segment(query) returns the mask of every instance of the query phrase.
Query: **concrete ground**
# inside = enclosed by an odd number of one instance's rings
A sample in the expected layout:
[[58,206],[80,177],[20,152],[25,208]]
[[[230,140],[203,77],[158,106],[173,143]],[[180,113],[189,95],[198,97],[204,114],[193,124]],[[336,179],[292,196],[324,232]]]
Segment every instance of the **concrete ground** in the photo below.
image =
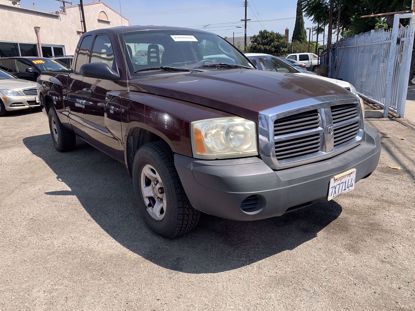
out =
[[415,85],[411,85],[408,87],[407,102],[406,100],[405,114],[405,118],[413,124],[415,124]]
[[394,121],[378,120],[370,122],[383,133],[383,151],[378,169],[371,177],[360,182],[354,192],[340,197],[331,203],[325,203],[278,218],[252,223],[240,223],[205,216],[196,231],[178,240],[165,240],[151,233],[144,225],[134,207],[130,180],[123,166],[83,143],[75,152],[61,154],[54,151],[49,137],[46,116],[42,113],[16,113],[0,119],[0,310],[332,310],[415,310],[415,129]]

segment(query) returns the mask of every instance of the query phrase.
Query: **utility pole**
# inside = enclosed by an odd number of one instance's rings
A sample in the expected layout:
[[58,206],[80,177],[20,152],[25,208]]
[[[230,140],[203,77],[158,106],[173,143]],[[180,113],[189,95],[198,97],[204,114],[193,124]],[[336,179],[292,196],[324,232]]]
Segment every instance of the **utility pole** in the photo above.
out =
[[311,47],[311,37],[312,27],[308,27],[307,29],[309,32],[308,47],[307,51],[309,52],[307,53],[310,53]]
[[64,14],[66,11],[66,4],[72,5],[72,2],[71,2],[64,0],[56,0],[57,2],[61,2],[62,4],[61,8]]
[[318,53],[319,41],[319,37],[320,25],[318,22],[316,30],[316,42],[315,53],[316,55],[320,54]]
[[327,63],[328,67],[329,77],[331,77],[331,73],[332,57],[332,44],[333,26],[333,22],[334,0],[330,0],[329,9],[329,20],[328,27],[327,46]]
[[244,1],[245,13],[245,18],[240,21],[243,21],[244,23],[244,52],[248,51],[247,50],[247,22],[251,20],[249,19],[248,18],[248,0],[246,0]]
[[81,23],[83,27],[83,31],[84,33],[87,32],[87,28],[86,25],[84,9],[83,0],[80,0],[80,4],[81,18]]

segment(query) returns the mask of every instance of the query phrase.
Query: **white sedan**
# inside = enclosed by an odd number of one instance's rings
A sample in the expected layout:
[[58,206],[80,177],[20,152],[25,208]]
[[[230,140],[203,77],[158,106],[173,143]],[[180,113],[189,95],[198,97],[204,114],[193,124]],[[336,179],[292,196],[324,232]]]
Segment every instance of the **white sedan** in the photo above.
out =
[[36,83],[31,81],[23,80],[18,79],[11,75],[1,70],[0,71],[0,116],[4,115],[9,111],[19,110],[40,107],[40,103],[38,99],[37,92],[37,87]]
[[245,56],[255,65],[258,70],[274,71],[282,73],[293,73],[297,75],[300,75],[322,80],[333,83],[339,86],[348,90],[357,95],[357,92],[354,86],[350,83],[346,81],[335,79],[325,77],[317,75],[312,72],[301,70],[291,65],[287,60],[273,56],[268,54],[256,53],[246,53]]

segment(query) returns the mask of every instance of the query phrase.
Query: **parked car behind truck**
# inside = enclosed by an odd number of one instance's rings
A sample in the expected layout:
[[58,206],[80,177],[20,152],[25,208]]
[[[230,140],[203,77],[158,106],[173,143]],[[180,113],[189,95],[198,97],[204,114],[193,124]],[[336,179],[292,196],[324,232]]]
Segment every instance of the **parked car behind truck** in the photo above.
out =
[[[246,57],[223,39],[211,33],[188,29],[149,26],[145,27],[123,27],[87,32],[81,38],[76,53],[72,73],[49,73],[41,75],[38,81],[42,104],[48,114],[52,140],[57,151],[71,151],[76,145],[76,135],[124,164],[130,173],[137,200],[136,204],[149,227],[159,234],[171,238],[184,234],[196,227],[201,212],[229,219],[248,221],[278,216],[299,205],[321,199],[328,200],[353,189],[357,181],[370,175],[378,164],[380,149],[378,133],[364,122],[359,100],[355,95],[333,84],[307,77],[255,70]],[[148,55],[137,60],[136,55]]]
[[6,57],[4,58],[0,58],[0,69],[5,71],[15,76],[20,79],[28,80],[32,81],[36,81],[40,74],[47,71],[60,72],[66,72],[68,69],[54,60],[48,58],[34,57]]
[[253,62],[258,70],[274,71],[282,73],[292,73],[298,75],[302,75],[306,74],[316,79],[320,79],[328,82],[333,83],[357,95],[357,92],[354,86],[350,83],[346,81],[330,78],[318,75],[313,72],[309,71],[304,71],[300,69],[289,64],[286,59],[282,59],[278,57],[272,55],[261,53],[246,53],[245,56],[247,56],[250,61]]
[[0,116],[4,116],[8,111],[12,111],[28,109],[33,108],[40,107],[40,105],[37,94],[37,87],[36,83],[29,81],[17,79],[17,78],[1,70],[0,71]]
[[319,58],[316,54],[312,53],[293,53],[295,54],[290,54],[286,57],[288,60],[292,60],[304,65],[309,70],[314,71],[316,67],[318,67],[320,63],[319,62]]

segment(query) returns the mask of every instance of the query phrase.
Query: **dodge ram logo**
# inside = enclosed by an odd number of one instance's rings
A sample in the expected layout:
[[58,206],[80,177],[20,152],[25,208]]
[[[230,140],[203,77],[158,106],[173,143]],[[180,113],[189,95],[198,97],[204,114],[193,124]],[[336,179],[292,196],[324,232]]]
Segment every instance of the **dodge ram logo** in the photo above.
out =
[[333,125],[329,125],[325,127],[325,130],[326,134],[331,135],[335,134],[334,133],[334,129]]

